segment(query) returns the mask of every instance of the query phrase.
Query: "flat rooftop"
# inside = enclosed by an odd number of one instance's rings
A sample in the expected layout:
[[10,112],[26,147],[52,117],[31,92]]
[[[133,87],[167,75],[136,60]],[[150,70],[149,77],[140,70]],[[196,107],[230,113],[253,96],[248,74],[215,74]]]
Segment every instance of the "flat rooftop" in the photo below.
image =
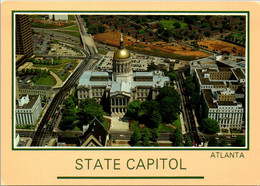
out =
[[216,104],[214,103],[213,102],[213,97],[211,93],[211,90],[209,89],[203,89],[202,92],[204,96],[206,102],[209,108],[217,108]]
[[238,68],[236,69],[232,69],[236,77],[238,77],[238,79],[245,79],[245,75],[242,71],[242,70]]
[[224,82],[220,81],[210,81],[209,78],[204,78],[202,73],[202,69],[195,69],[197,73],[199,78],[202,85],[225,85]]
[[52,86],[44,85],[32,85],[34,86],[27,84],[18,84],[19,89],[26,89],[41,90],[49,90],[53,87]]
[[[19,104],[17,100],[16,102],[16,109],[31,109],[35,103],[37,99],[39,96],[40,95],[29,95],[29,103],[22,105],[24,106],[19,106]],[[22,95],[18,98],[20,98],[24,96],[25,96],[27,95]]]

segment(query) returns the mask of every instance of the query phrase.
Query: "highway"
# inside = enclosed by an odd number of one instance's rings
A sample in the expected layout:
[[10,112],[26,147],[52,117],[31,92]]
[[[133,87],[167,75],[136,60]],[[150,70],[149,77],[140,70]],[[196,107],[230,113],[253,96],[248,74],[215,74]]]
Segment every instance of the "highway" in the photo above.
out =
[[92,35],[87,33],[87,30],[84,25],[82,18],[81,19],[80,15],[75,15],[77,22],[81,37],[81,40],[83,44],[84,49],[89,52],[89,55],[93,55],[97,53],[98,53],[98,52],[95,45],[94,40],[93,41]]
[[58,114],[58,110],[62,104],[62,103],[64,99],[71,89],[73,87],[74,87],[79,78],[84,71],[88,66],[89,62],[91,58],[89,57],[85,59],[70,77],[66,83],[62,86],[53,99],[42,120],[33,138],[33,140],[31,146],[43,146],[52,138],[54,125],[59,113]]
[[[55,125],[55,123],[58,117],[60,109],[62,105],[63,101],[70,91],[76,84],[79,78],[85,70],[89,69],[92,64],[91,62],[92,57],[94,57],[97,53],[96,47],[92,37],[90,34],[87,34],[83,24],[80,19],[80,16],[76,16],[77,21],[81,36],[83,38],[82,40],[84,48],[78,47],[77,48],[84,52],[84,53],[87,57],[82,61],[78,67],[74,72],[69,78],[63,86],[59,89],[57,93],[53,99],[42,120],[37,130],[33,136],[33,140],[31,146],[45,146],[51,138],[56,136],[53,133],[53,129]],[[66,36],[64,37],[68,37],[73,41],[78,40],[70,36]],[[85,41],[83,36],[86,36],[92,38]],[[60,33],[56,33],[54,34],[61,35],[65,35]],[[50,30],[52,35],[53,34],[51,30]]]

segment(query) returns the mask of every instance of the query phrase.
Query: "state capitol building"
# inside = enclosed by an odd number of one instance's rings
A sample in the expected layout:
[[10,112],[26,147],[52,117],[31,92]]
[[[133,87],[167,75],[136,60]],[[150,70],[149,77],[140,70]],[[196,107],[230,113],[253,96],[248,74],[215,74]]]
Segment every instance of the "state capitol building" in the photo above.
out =
[[159,89],[165,86],[169,86],[170,82],[169,77],[165,77],[163,71],[143,72],[132,72],[132,60],[130,52],[124,47],[123,39],[121,34],[120,47],[114,52],[113,59],[113,71],[111,75],[107,72],[103,72],[85,71],[79,79],[79,83],[77,89],[77,95],[79,100],[88,98],[92,98],[96,99],[99,104],[103,98],[104,99],[109,100],[111,113],[112,116],[121,116],[125,114],[127,110],[127,106],[131,101],[136,100],[145,101],[149,97],[155,99],[159,93]]

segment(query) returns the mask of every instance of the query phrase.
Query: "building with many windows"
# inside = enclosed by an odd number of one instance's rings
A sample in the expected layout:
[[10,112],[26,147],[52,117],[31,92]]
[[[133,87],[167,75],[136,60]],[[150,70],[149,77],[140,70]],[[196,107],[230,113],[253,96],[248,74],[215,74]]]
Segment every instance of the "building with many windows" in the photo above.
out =
[[19,89],[19,93],[21,94],[36,95],[41,95],[42,98],[50,98],[53,92],[53,88],[52,86],[44,85],[36,85],[22,84],[18,84]]
[[41,103],[41,99],[39,95],[22,95],[16,102],[16,111],[15,109],[16,115],[16,126],[34,125],[37,121],[40,115],[42,108]]
[[241,103],[236,101],[234,91],[227,89],[220,90],[214,89],[203,89],[202,92],[204,100],[202,109],[204,113],[204,117],[206,117],[217,120],[219,122],[220,128],[231,129],[242,129],[244,126],[244,109]]
[[29,19],[29,15],[25,15],[19,14],[15,16],[15,23],[16,23],[15,27],[16,51],[16,55],[24,55],[27,57],[29,57],[33,55],[32,36],[31,24]]
[[202,104],[202,118],[210,118],[214,119],[218,121],[221,128],[230,129],[244,129],[245,113],[245,90],[246,84],[245,77],[246,71],[245,66],[241,66],[241,62],[244,62],[244,57],[234,56],[211,56],[211,57],[195,60],[190,62],[190,71],[191,75],[194,75],[201,93],[203,99]]
[[159,89],[170,84],[170,80],[169,77],[165,77],[163,72],[159,71],[149,72],[132,72],[132,61],[130,53],[124,46],[122,37],[121,35],[120,47],[114,52],[113,59],[113,71],[111,75],[107,72],[101,72],[85,71],[80,78],[77,90],[77,95],[79,100],[87,98],[95,98],[100,104],[104,100],[109,100],[112,115],[116,115],[121,116],[125,114],[127,110],[127,106],[131,101],[136,100],[145,101],[149,96],[154,100],[159,93]]

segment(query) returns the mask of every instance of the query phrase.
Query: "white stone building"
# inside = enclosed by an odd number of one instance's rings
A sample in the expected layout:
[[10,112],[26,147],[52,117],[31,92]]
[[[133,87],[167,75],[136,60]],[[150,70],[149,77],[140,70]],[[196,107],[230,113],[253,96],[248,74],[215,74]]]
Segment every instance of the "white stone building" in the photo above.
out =
[[170,80],[169,77],[165,77],[163,72],[159,71],[149,72],[132,72],[132,59],[130,53],[124,46],[122,37],[121,36],[120,46],[115,52],[113,58],[113,71],[111,75],[107,72],[101,72],[85,71],[80,78],[77,90],[78,99],[94,98],[100,103],[104,99],[110,100],[109,101],[112,115],[116,115],[120,116],[124,115],[127,110],[127,105],[132,101],[137,99],[143,101],[149,96],[153,99],[155,99],[159,92],[159,89],[170,84]]
[[54,21],[63,20],[68,20],[68,15],[66,14],[55,14],[53,15],[49,15],[49,19],[53,19]]
[[28,124],[29,125],[34,125],[39,117],[42,109],[40,95],[24,95],[16,101],[16,111],[15,109],[16,115],[16,126],[24,126]]
[[242,129],[244,124],[244,109],[241,103],[240,103],[235,100],[235,93],[231,91],[224,90],[222,91],[216,91],[208,89],[207,89],[202,90],[202,91],[204,99],[203,109],[205,113],[206,117],[217,120],[219,122],[220,128],[229,129]]

